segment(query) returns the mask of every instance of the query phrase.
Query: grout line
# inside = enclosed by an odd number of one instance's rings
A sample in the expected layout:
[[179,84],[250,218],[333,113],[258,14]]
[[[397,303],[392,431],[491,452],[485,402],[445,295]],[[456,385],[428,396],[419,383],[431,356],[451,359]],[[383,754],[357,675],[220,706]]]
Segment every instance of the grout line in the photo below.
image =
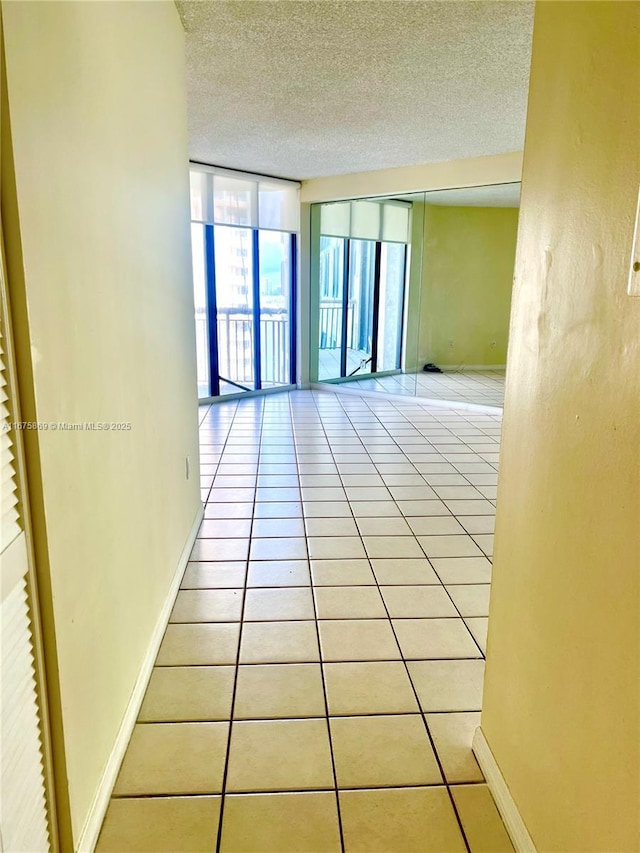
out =
[[[216,844],[216,853],[220,853],[222,840],[223,824],[226,794],[226,789],[232,740],[235,704],[240,661],[241,648],[249,570],[249,562],[251,539],[251,533],[254,521],[256,489],[254,493],[253,510],[249,542],[245,564],[245,571],[241,613],[239,623],[239,627],[231,705],[229,713],[229,727],[221,792],[221,801],[218,822],[218,828]],[[239,406],[236,402],[233,421],[230,426],[228,435],[231,434]],[[260,436],[261,438],[264,414],[264,405],[261,405]],[[258,453],[258,463],[260,456],[260,447]]]
[[[329,716],[329,710],[326,683],[318,618],[317,604],[314,591],[313,577],[311,571],[311,560],[309,556],[309,550],[306,521],[303,516],[303,522],[305,541],[311,586],[311,596],[314,610],[316,634],[318,649],[319,661],[323,692],[327,733],[330,751],[333,777],[339,834],[342,853],[345,851],[345,847],[336,765]],[[296,450],[296,463],[299,479],[300,473],[294,427],[294,446]],[[293,427],[295,421],[290,399],[290,416]]]

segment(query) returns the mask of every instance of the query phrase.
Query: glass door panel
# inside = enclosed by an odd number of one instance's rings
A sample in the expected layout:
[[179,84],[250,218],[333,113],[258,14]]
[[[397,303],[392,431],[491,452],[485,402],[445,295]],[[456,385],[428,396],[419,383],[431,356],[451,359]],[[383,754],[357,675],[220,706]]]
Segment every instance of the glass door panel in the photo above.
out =
[[209,396],[210,392],[209,347],[207,304],[205,247],[205,226],[198,223],[192,223],[191,226],[193,275],[195,318],[198,394],[200,398]]
[[346,353],[346,368],[343,376],[364,375],[372,372],[372,352],[374,321],[374,304],[376,241],[350,239],[349,287]]
[[260,314],[261,383],[263,388],[290,384],[290,316],[291,294],[291,235],[287,233],[260,230],[259,235],[259,292]]
[[214,230],[215,256],[215,284],[217,308],[218,360],[221,394],[236,393],[240,390],[253,390],[255,386],[254,353],[253,282],[253,242],[251,229],[229,226],[215,225]]
[[377,371],[399,370],[401,364],[402,334],[403,324],[406,248],[405,244],[395,243],[381,243],[380,280],[378,330]]
[[319,352],[318,375],[319,380],[337,378],[341,377],[341,356],[344,319],[345,257],[347,242],[344,238],[320,236],[319,276]]

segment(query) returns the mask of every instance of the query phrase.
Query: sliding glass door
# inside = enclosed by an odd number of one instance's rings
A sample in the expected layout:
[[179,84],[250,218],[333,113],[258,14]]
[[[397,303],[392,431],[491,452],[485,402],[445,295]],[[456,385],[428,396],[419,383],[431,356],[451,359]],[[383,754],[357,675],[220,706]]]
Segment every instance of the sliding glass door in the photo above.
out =
[[318,377],[320,381],[363,377],[368,375],[399,370],[401,365],[409,214],[407,205],[400,202],[382,203],[363,201],[322,205],[320,227],[318,267],[319,320],[318,353]]
[[295,335],[297,191],[291,183],[238,177],[217,169],[198,167],[191,171],[192,237],[199,398],[292,385],[296,382]]

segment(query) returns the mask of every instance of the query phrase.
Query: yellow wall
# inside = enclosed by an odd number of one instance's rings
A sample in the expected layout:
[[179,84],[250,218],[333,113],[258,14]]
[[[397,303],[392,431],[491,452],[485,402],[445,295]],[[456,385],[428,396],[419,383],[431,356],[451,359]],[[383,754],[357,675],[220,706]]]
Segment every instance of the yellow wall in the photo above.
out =
[[640,300],[626,295],[635,207],[640,177],[640,4],[636,3],[537,3],[508,368],[482,728],[538,851],[635,851],[639,850],[639,619],[640,607]]
[[434,362],[440,366],[505,365],[506,359],[510,308],[517,230],[518,210],[513,208],[451,207],[426,204],[425,211],[424,254],[422,280],[420,338],[420,362]]
[[[59,688],[73,835],[76,846],[172,579],[199,508],[194,325],[190,262],[185,81],[182,28],[173,2],[65,3],[3,2],[8,97],[15,170],[12,174],[6,111],[3,115],[3,209],[25,419],[43,422],[130,422],[130,432],[45,431],[29,435],[29,468],[38,561],[51,651],[51,618],[55,623],[57,671],[52,674],[54,702]],[[185,478],[185,456],[191,456],[191,480]]]

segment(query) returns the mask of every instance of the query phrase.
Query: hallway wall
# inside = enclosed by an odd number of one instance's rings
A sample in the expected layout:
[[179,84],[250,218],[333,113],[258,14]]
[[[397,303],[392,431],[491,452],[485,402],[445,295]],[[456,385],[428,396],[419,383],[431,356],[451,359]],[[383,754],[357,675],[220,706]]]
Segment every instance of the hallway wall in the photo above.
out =
[[506,393],[482,729],[538,851],[634,851],[640,848],[638,825],[639,780],[638,675],[640,668],[638,636],[640,479],[640,300],[626,295],[640,167],[640,3],[537,3]]
[[[57,730],[58,780],[68,784],[73,841],[76,848],[172,580],[199,508],[195,353],[190,251],[188,168],[183,32],[174,3],[53,3],[3,2],[8,101],[2,113],[3,213],[19,360],[23,417],[45,424],[100,422],[132,425],[122,430],[43,429],[26,433],[38,565],[45,608],[52,701],[58,705]],[[190,456],[191,480],[186,478],[186,456]]]

